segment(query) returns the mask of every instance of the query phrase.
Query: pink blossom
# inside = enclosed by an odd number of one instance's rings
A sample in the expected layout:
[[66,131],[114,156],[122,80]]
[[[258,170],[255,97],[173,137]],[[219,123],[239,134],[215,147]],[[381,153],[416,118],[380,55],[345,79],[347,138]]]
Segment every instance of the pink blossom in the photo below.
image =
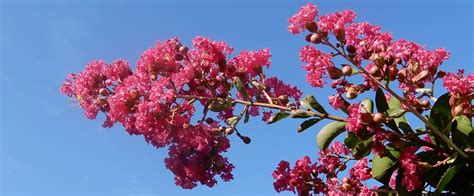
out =
[[371,171],[371,170],[368,166],[368,159],[369,158],[365,157],[356,162],[353,167],[349,170],[350,175],[357,179],[364,181],[369,179],[372,178]]
[[403,170],[403,178],[401,182],[401,184],[405,186],[408,191],[412,191],[420,187],[421,187],[420,175],[420,170],[417,163],[418,159],[416,155],[417,147],[415,146],[411,146],[413,147],[408,147],[404,149],[404,150],[401,154],[399,160],[400,165]]
[[356,15],[353,11],[349,10],[345,10],[343,11],[334,13],[320,16],[318,21],[317,23],[321,31],[329,32],[333,32],[335,34],[340,30],[344,30],[346,25],[352,23],[356,16]]
[[466,96],[470,95],[474,90],[474,74],[470,74],[466,76],[463,76],[463,71],[461,71],[457,74],[451,73],[447,73],[443,78],[443,87],[445,87],[452,95],[457,97]]
[[311,22],[314,22],[315,17],[318,15],[318,10],[316,6],[311,3],[307,3],[305,6],[301,7],[297,13],[287,20],[290,24],[288,27],[288,31],[292,33],[293,34],[297,34],[305,30],[307,24]]
[[306,77],[308,82],[314,87],[323,87],[324,83],[322,79],[323,76],[326,75],[326,70],[332,63],[330,54],[327,54],[313,47],[314,46],[307,45],[300,50],[299,54],[302,61],[309,64],[304,65],[303,68],[308,71]]
[[255,76],[261,73],[262,73],[262,69],[264,66],[268,68],[270,64],[270,59],[271,55],[270,54],[269,49],[262,49],[264,50],[256,51],[243,51],[238,55],[231,60],[230,60],[228,65],[231,66],[235,67],[237,72],[250,74],[251,76]]

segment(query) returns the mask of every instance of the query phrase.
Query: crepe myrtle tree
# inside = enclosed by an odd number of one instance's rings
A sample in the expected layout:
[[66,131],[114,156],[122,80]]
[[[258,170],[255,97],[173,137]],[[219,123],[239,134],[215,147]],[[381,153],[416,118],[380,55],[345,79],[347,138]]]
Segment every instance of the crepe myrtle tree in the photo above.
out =
[[[87,118],[94,120],[100,111],[105,117],[104,127],[110,127],[119,122],[130,135],[143,135],[146,142],[158,148],[169,148],[168,156],[164,161],[166,166],[175,176],[175,183],[185,189],[194,188],[198,183],[211,187],[217,183],[217,175],[225,182],[233,179],[232,171],[234,167],[223,154],[231,147],[228,137],[238,137],[248,145],[252,140],[237,128],[240,123],[247,123],[251,117],[261,116],[262,120],[269,124],[288,118],[305,119],[297,129],[299,133],[325,119],[329,122],[317,133],[317,145],[320,149],[318,159],[312,162],[308,156],[299,159],[292,167],[288,161],[281,161],[273,173],[275,191],[290,191],[299,195],[308,195],[322,193],[331,195],[350,194],[386,194],[395,192],[401,195],[417,195],[431,187],[438,194],[449,192],[465,195],[474,193],[474,165],[473,157],[474,133],[472,125],[474,81],[474,74],[466,75],[462,69],[453,74],[438,69],[450,54],[444,49],[428,50],[416,43],[402,39],[394,41],[390,33],[381,31],[381,27],[364,22],[354,22],[356,15],[353,11],[347,10],[318,16],[318,8],[309,2],[289,19],[288,31],[292,34],[308,33],[305,38],[308,43],[299,52],[308,83],[315,88],[331,87],[335,92],[328,100],[333,109],[344,111],[344,116],[333,115],[318,103],[326,97],[302,96],[302,91],[274,77],[266,77],[263,68],[270,68],[270,50],[243,51],[235,55],[232,48],[224,42],[211,40],[205,37],[194,37],[191,48],[184,45],[176,38],[157,42],[155,46],[143,52],[137,62],[135,70],[131,70],[127,61],[119,59],[109,64],[100,60],[90,62],[82,72],[70,74],[61,87],[61,92],[74,99],[84,111]],[[411,116],[424,127],[414,128],[408,123],[406,115]],[[368,179],[375,179],[383,185],[377,187],[366,187]],[[435,83],[439,79],[445,89],[434,89]],[[340,134],[346,138],[342,141],[332,141]],[[359,102],[353,100],[364,95],[368,97]],[[320,47],[330,49],[330,53],[320,51]],[[372,100],[368,95],[376,95]]]

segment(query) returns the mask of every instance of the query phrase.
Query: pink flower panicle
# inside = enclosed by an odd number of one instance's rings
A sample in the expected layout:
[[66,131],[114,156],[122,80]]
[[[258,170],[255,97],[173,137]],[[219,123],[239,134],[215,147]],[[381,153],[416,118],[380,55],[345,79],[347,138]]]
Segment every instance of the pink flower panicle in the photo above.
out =
[[[297,101],[301,95],[301,91],[274,77],[266,79],[262,69],[270,65],[270,53],[268,49],[256,51],[244,51],[232,59],[228,58],[234,50],[223,41],[213,41],[205,37],[196,37],[193,41],[193,47],[190,49],[184,46],[176,37],[162,42],[157,42],[155,46],[143,52],[137,63],[135,71],[131,71],[128,62],[120,59],[108,64],[102,61],[93,61],[87,65],[83,72],[68,75],[60,90],[64,94],[77,100],[88,118],[94,119],[100,111],[105,115],[104,127],[111,127],[116,123],[121,123],[129,134],[142,135],[146,142],[158,148],[169,147],[168,156],[165,160],[166,167],[175,175],[176,184],[187,189],[193,188],[199,184],[211,187],[217,183],[216,177],[219,176],[224,182],[233,179],[232,171],[234,167],[223,154],[230,148],[230,143],[227,137],[231,134],[224,131],[227,125],[222,122],[233,116],[235,106],[230,106],[217,113],[216,117],[209,117],[194,123],[193,117],[196,112],[195,106],[192,102],[179,100],[179,95],[223,98],[232,97],[235,77],[239,77],[249,92],[249,100],[268,102],[262,91],[265,90],[272,100],[279,100],[275,104],[285,105],[290,101]],[[250,115],[255,116],[259,114],[259,108],[252,106],[249,111]],[[207,100],[200,100],[196,102],[206,106],[211,103]],[[272,112],[267,110],[266,117]],[[244,138],[239,132],[238,137]]]
[[290,24],[288,27],[288,31],[292,33],[292,34],[296,34],[300,33],[306,29],[306,25],[309,23],[314,22],[315,17],[318,15],[318,10],[316,6],[311,3],[307,3],[305,6],[301,7],[297,13],[287,20]]

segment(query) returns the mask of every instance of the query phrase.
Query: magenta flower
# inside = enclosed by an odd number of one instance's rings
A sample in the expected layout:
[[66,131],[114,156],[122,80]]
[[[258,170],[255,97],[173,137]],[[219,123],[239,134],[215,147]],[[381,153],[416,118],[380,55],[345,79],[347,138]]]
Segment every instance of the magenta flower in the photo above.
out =
[[307,3],[305,6],[301,7],[297,13],[287,20],[290,24],[288,27],[288,31],[292,33],[293,34],[297,34],[303,31],[308,23],[314,22],[315,17],[318,15],[318,10],[316,6],[311,3]]

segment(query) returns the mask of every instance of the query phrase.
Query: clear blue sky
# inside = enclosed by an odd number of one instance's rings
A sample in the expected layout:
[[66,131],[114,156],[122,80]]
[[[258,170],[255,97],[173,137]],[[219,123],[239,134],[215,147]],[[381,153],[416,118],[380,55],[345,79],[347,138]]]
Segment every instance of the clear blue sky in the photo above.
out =
[[[240,128],[253,139],[251,145],[245,145],[234,137],[231,149],[228,155],[235,166],[235,180],[229,183],[218,183],[215,188],[200,187],[190,190],[184,190],[174,185],[173,175],[165,168],[163,160],[167,153],[165,149],[155,149],[138,136],[130,136],[119,126],[109,129],[101,128],[101,121],[88,121],[80,109],[71,106],[69,99],[59,94],[59,87],[68,72],[78,72],[92,59],[103,59],[109,62],[117,58],[125,58],[134,64],[141,52],[152,46],[156,41],[178,36],[188,45],[194,36],[201,35],[229,42],[236,50],[270,48],[273,55],[271,69],[267,72],[299,86],[306,93],[315,94],[326,105],[330,90],[311,89],[304,81],[304,73],[300,68],[297,52],[305,43],[302,36],[292,36],[286,31],[287,19],[307,2],[299,0],[275,1],[204,1],[199,3],[188,1],[69,1],[48,1],[2,0],[0,5],[1,23],[0,82],[1,86],[0,169],[0,195],[245,195],[274,195],[271,173],[281,159],[293,161],[305,155],[316,157],[315,135],[324,122],[300,135],[295,130],[300,121],[288,120],[272,125],[266,125],[258,119]],[[398,38],[403,37],[426,45],[430,48],[444,47],[451,51],[451,59],[443,66],[451,71],[461,67],[473,72],[473,4],[469,1],[417,1],[317,1],[321,14],[344,9],[354,9],[358,14],[358,21],[367,21],[378,24]]]

